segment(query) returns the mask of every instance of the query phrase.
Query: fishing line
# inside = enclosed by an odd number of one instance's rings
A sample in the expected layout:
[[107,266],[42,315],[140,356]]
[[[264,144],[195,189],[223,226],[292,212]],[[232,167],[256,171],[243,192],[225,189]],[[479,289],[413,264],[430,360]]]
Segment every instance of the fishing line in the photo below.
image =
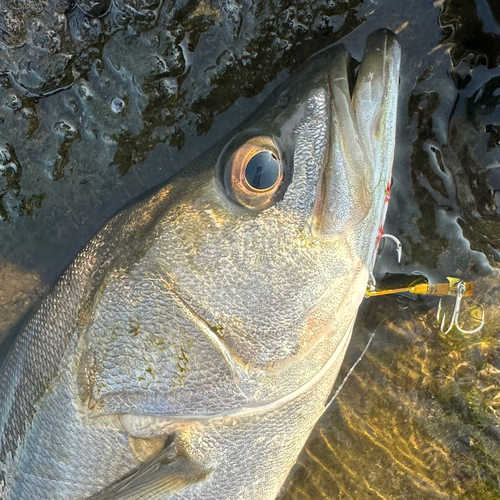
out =
[[365,347],[362,352],[358,358],[352,366],[331,398],[325,405],[322,414],[323,415],[331,405],[338,395],[344,386],[347,380],[366,353],[378,329],[381,325],[387,318],[384,318],[375,329],[371,335]]

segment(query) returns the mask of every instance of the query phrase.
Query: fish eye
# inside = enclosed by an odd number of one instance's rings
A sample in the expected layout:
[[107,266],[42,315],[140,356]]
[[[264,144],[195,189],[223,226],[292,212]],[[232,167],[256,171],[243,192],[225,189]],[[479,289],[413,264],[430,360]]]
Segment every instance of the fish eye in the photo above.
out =
[[257,153],[248,161],[245,170],[245,178],[250,187],[256,190],[266,190],[273,187],[279,179],[280,171],[280,164],[274,153],[265,150]]
[[271,137],[263,136],[257,136],[246,141],[232,154],[226,164],[224,178],[224,183],[226,188],[237,202],[247,208],[262,210],[272,205],[283,182],[284,173],[280,154],[277,146]]

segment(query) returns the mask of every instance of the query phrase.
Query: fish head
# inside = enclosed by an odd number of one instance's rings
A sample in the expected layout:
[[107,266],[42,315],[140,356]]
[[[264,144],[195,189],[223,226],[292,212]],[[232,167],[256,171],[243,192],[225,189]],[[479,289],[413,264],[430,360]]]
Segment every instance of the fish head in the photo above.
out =
[[366,53],[356,73],[344,46],[323,51],[282,84],[254,115],[226,139],[201,155],[167,184],[120,212],[87,244],[22,331],[0,374],[0,485],[10,498],[168,498],[273,499],[277,494],[324,405],[339,369],[373,264],[388,201],[394,144],[400,48],[393,34],[382,30],[368,37]]
[[276,397],[293,387],[298,387],[316,373],[351,329],[373,265],[389,195],[394,146],[400,52],[395,36],[387,31],[379,31],[369,37],[365,54],[356,74],[347,49],[341,46],[320,54],[278,88],[258,113],[219,148],[207,166],[195,167],[174,181],[172,189],[183,193],[164,224],[162,267],[170,285],[205,324],[209,326],[248,379],[242,386],[245,393],[257,399]]

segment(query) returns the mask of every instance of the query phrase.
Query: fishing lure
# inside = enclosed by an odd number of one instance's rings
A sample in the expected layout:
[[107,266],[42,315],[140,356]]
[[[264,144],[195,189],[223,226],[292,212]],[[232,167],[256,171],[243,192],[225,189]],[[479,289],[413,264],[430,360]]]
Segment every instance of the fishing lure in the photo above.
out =
[[471,281],[466,281],[453,277],[447,277],[448,282],[433,284],[428,282],[426,276],[408,276],[413,280],[406,284],[398,283],[396,287],[394,277],[383,284],[376,286],[368,286],[366,292],[366,296],[370,297],[401,293],[408,293],[418,295],[429,295],[439,297],[452,296],[456,297],[455,304],[449,325],[445,327],[446,315],[443,311],[442,304],[442,299],[440,299],[437,314],[437,320],[442,333],[447,334],[454,328],[464,334],[470,335],[478,332],[484,327],[484,310],[480,307],[480,313],[477,320],[480,324],[475,328],[468,330],[459,325],[462,299],[465,297],[473,297],[475,290],[475,283]]

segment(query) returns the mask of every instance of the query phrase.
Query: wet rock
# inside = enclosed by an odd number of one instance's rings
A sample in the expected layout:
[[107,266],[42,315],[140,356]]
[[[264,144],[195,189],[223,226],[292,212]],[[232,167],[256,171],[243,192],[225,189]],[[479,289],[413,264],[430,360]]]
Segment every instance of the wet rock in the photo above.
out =
[[[76,9],[69,14],[69,31],[73,39],[77,42],[84,44],[89,47],[90,50],[99,45],[99,37],[102,32],[101,20],[85,15],[80,9]],[[81,55],[84,56],[85,52]]]
[[84,13],[94,17],[99,17],[105,14],[109,9],[111,4],[111,0],[77,0],[76,3]]
[[[43,287],[39,276],[28,271],[24,270],[15,264],[2,262],[0,265],[0,281],[10,283],[9,289],[0,289],[0,342],[5,341],[4,337],[11,327],[13,327],[42,296],[45,291]],[[4,357],[0,354],[0,359]]]
[[121,12],[135,20],[151,22],[155,20],[157,11],[160,7],[162,3],[162,0],[115,0],[114,4]]

